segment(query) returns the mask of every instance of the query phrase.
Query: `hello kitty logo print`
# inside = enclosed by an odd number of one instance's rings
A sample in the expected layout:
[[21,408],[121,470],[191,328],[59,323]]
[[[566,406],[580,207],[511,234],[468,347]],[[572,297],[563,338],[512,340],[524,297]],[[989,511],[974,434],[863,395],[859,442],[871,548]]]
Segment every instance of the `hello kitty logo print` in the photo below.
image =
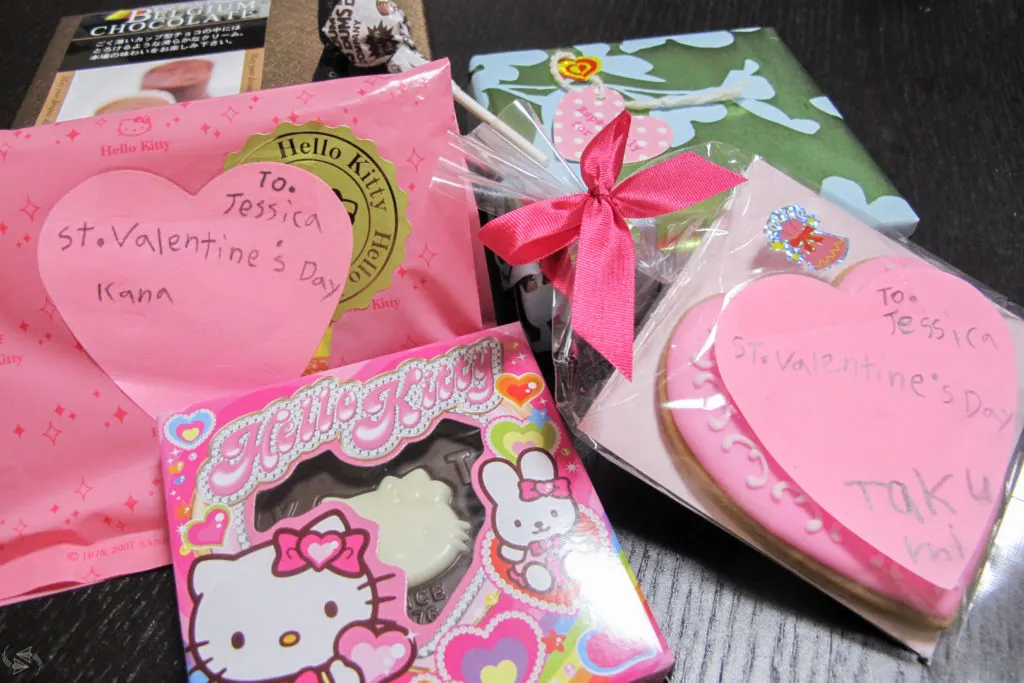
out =
[[118,132],[120,136],[127,137],[137,137],[146,133],[152,129],[152,124],[150,116],[140,116],[133,118],[127,118],[120,121],[118,127]]
[[538,594],[550,593],[567,582],[565,564],[571,562],[573,550],[567,540],[579,521],[579,509],[573,499],[569,479],[557,476],[554,459],[544,449],[532,448],[522,451],[515,466],[502,458],[487,461],[480,469],[480,486],[492,505],[492,527],[500,545],[499,552],[502,558],[509,562],[508,578],[513,584]]
[[367,382],[344,381],[328,376],[298,390],[292,397],[275,401],[259,412],[234,419],[215,434],[210,443],[209,458],[198,471],[197,487],[205,500],[231,506],[248,496],[258,485],[282,478],[296,459],[336,440],[345,456],[360,461],[382,461],[397,452],[404,443],[423,436],[443,413],[484,414],[496,408],[503,398],[495,389],[495,379],[503,371],[503,344],[491,337],[452,350],[434,359],[413,359]]
[[[234,555],[211,555],[196,560],[189,573],[188,588],[192,600],[187,651],[196,661],[193,671],[201,671],[213,683],[384,683],[398,677],[410,666],[416,649],[405,627],[381,615],[381,605],[395,601],[404,591],[404,583],[399,589],[383,590],[379,586],[396,577],[392,573],[380,574],[366,558],[371,539],[366,529],[353,529],[339,512],[329,512],[299,529],[278,529],[270,541]],[[384,647],[391,656],[368,658],[364,655]]]

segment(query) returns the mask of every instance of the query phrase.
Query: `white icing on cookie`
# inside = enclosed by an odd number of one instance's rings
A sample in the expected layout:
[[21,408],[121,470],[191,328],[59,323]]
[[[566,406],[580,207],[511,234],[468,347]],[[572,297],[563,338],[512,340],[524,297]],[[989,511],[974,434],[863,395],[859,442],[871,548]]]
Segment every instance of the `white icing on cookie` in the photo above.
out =
[[335,498],[349,506],[359,515],[379,524],[378,557],[385,563],[395,566],[405,572],[410,587],[424,583],[438,576],[470,547],[469,523],[460,519],[451,508],[453,492],[446,483],[431,479],[426,470],[420,468],[411,471],[401,478],[390,476],[384,478],[376,490],[347,499]]
[[716,418],[709,419],[709,428],[713,431],[722,431],[728,425],[732,418],[736,413],[735,408],[730,404],[726,404],[724,414]]
[[705,384],[714,384],[715,376],[710,372],[701,372],[696,375],[693,381],[694,387],[699,387]]
[[771,495],[776,502],[781,501],[784,493],[791,486],[789,482],[783,480],[776,483],[771,490]]
[[712,370],[714,367],[714,363],[710,359],[703,357],[695,357],[692,359],[692,363],[697,369],[705,371]]
[[[728,453],[738,443],[747,447],[749,460],[760,463],[760,473],[747,475],[745,481],[748,487],[755,490],[765,486],[769,478],[769,468],[766,458],[753,441],[742,434],[732,433],[724,435],[721,448]],[[792,491],[794,504],[804,506],[814,517],[805,523],[804,528],[808,534],[813,534],[823,529],[823,521],[819,510],[814,506],[808,506],[809,501],[790,481],[779,481],[771,487],[771,496],[776,502],[781,501],[784,491]],[[711,397],[721,399],[724,403],[725,413],[717,417],[713,417],[708,420],[708,427],[713,431],[721,431],[726,427],[737,412],[734,406],[726,400],[724,394],[718,393]],[[707,383],[716,388],[716,378],[712,372],[701,371],[693,381],[695,388]],[[693,365],[698,368],[713,369],[714,365],[710,360],[694,358]],[[828,534],[835,543],[841,542],[841,537],[836,527]]]
[[752,441],[743,435],[735,434],[729,434],[724,437],[722,444],[723,450],[730,451],[735,444],[739,443],[747,447],[749,451],[748,456],[751,461],[755,461],[760,463],[761,467],[760,475],[756,476],[752,474],[746,477],[746,483],[750,488],[755,489],[762,487],[767,484],[768,476],[768,466],[764,456]]

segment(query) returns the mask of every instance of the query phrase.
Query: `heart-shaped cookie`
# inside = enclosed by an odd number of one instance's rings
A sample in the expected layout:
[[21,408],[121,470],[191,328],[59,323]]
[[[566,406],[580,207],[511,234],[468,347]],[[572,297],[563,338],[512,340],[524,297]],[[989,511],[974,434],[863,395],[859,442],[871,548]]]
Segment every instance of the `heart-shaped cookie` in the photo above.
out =
[[237,167],[214,179],[194,197],[152,173],[123,170],[94,176],[67,193],[50,211],[39,239],[39,269],[51,299],[85,350],[128,396],[152,416],[166,413],[206,398],[233,393],[300,376],[327,328],[347,277],[352,248],[352,231],[346,211],[327,184],[299,167],[275,164],[253,164]]
[[978,494],[985,480],[997,490],[1003,481],[1016,438],[1017,382],[1016,359],[1008,329],[995,306],[967,282],[931,267],[885,271],[852,292],[800,275],[779,275],[755,281],[732,299],[719,318],[715,350],[725,387],[762,444],[802,490],[853,533],[918,576],[946,590],[955,587],[989,530],[999,497]]
[[[667,401],[700,400],[707,410],[670,409],[671,422],[702,469],[733,504],[789,546],[868,590],[893,598],[944,621],[955,612],[961,589],[969,578],[998,503],[998,494],[1016,434],[1016,366],[1008,330],[997,309],[969,284],[924,264],[909,267],[902,260],[874,259],[842,278],[838,289],[804,276],[782,275],[757,280],[733,298],[721,314],[722,298],[706,301],[683,317],[666,352],[663,391]],[[712,355],[702,351],[716,323],[717,335]]]
[[[625,102],[621,94],[605,86],[602,93],[594,85],[568,91],[556,107],[552,134],[556,150],[569,161],[579,161],[585,148],[595,135],[625,109]],[[624,157],[625,163],[634,163],[648,160],[668,151],[672,141],[672,131],[667,123],[651,116],[632,116]]]

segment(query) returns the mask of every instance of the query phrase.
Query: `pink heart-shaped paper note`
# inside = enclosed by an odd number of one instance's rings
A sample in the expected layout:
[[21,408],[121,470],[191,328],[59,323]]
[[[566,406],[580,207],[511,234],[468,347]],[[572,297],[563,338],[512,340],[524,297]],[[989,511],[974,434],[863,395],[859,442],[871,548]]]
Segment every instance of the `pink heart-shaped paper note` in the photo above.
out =
[[[584,149],[594,136],[625,109],[624,99],[619,93],[606,86],[603,91],[603,97],[599,97],[596,85],[569,91],[556,107],[553,129],[553,138],[556,150],[569,161],[579,161]],[[668,151],[672,140],[672,131],[668,124],[656,118],[648,116],[632,116],[624,158],[625,164],[645,161]]]
[[230,394],[301,375],[330,322],[347,276],[352,250],[352,231],[347,212],[326,183],[298,167],[276,164],[255,164],[239,166],[214,179],[195,196],[153,174],[125,170],[96,175],[67,193],[51,210],[40,235],[39,268],[48,293],[81,345],[131,399],[152,416],[182,408],[203,399]]
[[855,290],[796,275],[776,275],[754,281],[731,299],[719,318],[714,352],[726,389],[766,450],[808,496],[852,532],[910,571],[940,588],[954,588],[991,525],[1016,436],[1017,384],[1016,360],[1009,331],[997,308],[968,283],[933,267],[880,270],[870,281],[857,280]]

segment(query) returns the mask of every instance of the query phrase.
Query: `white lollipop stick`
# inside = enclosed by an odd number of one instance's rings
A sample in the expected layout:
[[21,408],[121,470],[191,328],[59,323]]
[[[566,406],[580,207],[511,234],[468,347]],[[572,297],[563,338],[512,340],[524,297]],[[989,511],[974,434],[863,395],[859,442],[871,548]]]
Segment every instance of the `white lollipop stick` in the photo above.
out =
[[481,105],[453,82],[452,86],[454,99],[477,118],[496,129],[522,151],[543,166],[547,166],[551,159],[524,137]]

